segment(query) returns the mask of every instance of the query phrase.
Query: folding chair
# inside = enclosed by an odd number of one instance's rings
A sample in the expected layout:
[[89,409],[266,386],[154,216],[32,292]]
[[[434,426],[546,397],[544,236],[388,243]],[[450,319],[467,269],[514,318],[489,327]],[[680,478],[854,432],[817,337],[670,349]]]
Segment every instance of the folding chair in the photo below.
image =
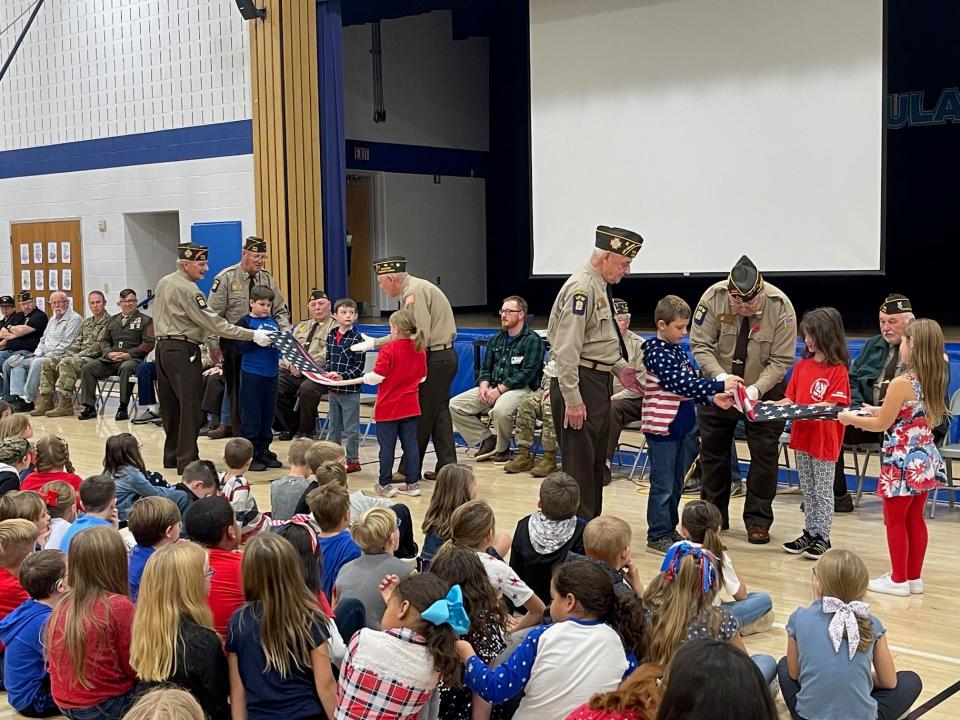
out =
[[[949,509],[955,509],[956,492],[960,491],[960,487],[954,484],[952,461],[960,459],[960,444],[949,442],[953,428],[951,423],[950,431],[939,449],[946,467],[947,479],[946,485],[938,485],[929,495],[929,509],[928,514],[931,520],[935,517],[936,504],[941,490],[946,491]],[[953,418],[957,418],[960,413],[960,390],[956,390],[951,396],[949,406],[949,412]]]
[[[841,449],[845,452],[851,452],[853,456],[854,468],[857,481],[857,489],[854,504],[855,509],[859,507],[862,495],[864,481],[871,455],[875,455],[879,458],[881,451],[881,446],[879,443],[852,444],[844,444]],[[863,454],[861,466],[861,453]]]
[[[97,390],[98,396],[96,400],[96,406],[100,415],[104,414],[107,401],[119,384],[121,378],[117,375],[112,375],[103,380],[97,382]],[[138,409],[138,393],[136,385],[137,379],[135,375],[131,375],[128,382],[134,385],[131,395],[127,410],[134,417]],[[132,403],[132,410],[128,407]]]
[[[366,374],[373,371],[378,357],[378,352],[371,352],[365,353],[365,361],[363,373]],[[372,406],[376,404],[377,393],[367,393],[361,392],[360,397],[361,410],[364,405]],[[373,411],[371,407],[371,414],[366,420],[366,425],[361,440],[361,445],[365,443],[370,435],[371,429],[374,424]]]
[[[619,460],[621,449],[625,447],[633,450],[635,454],[628,478],[632,481],[638,465],[640,465],[640,473],[639,478],[642,479],[647,469],[648,463],[648,454],[645,452],[646,448],[646,441],[645,436],[641,434],[641,439],[639,444],[619,441],[615,453]],[[640,430],[642,426],[641,421],[634,421],[624,425],[622,430]],[[619,463],[623,468],[623,462]],[[641,463],[641,454],[642,456],[642,466]]]

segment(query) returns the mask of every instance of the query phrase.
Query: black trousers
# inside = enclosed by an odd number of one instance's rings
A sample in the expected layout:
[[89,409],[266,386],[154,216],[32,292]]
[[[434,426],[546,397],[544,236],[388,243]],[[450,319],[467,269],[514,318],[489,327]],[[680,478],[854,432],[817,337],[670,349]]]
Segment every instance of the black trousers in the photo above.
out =
[[223,397],[225,391],[223,379],[222,375],[211,375],[203,378],[204,386],[201,406],[204,413],[209,413],[212,417],[212,425],[219,425],[221,420],[221,413]]
[[326,387],[302,377],[296,377],[287,372],[280,371],[277,387],[275,428],[281,431],[296,432],[311,436],[315,431],[318,414],[317,410],[319,402],[327,393]]
[[223,357],[222,374],[224,385],[224,390],[229,397],[230,411],[230,425],[234,433],[239,433],[240,424],[239,399],[240,377],[243,354],[236,352],[234,341],[222,337],[219,342]]
[[[737,423],[743,416],[738,410],[724,410],[711,405],[702,407],[699,412],[702,479],[701,497],[717,506],[722,516],[724,529],[730,528],[728,510],[731,487],[731,448]],[[751,458],[746,484],[747,490],[743,514],[745,527],[760,526],[768,531],[774,520],[772,502],[776,494],[778,470],[779,439],[784,430],[785,422],[746,422],[746,436]],[[762,400],[778,400],[784,397],[785,383],[781,382],[762,396]]]
[[580,504],[577,515],[588,521],[602,513],[603,480],[607,471],[606,464],[610,423],[610,398],[612,391],[612,374],[605,372],[579,367],[579,389],[588,415],[580,430],[563,427],[566,406],[557,379],[551,381],[550,395],[551,407],[562,463],[563,471],[574,477],[580,488]]
[[[447,465],[457,463],[456,449],[449,405],[452,384],[458,369],[458,358],[453,347],[442,350],[427,352],[427,379],[419,386],[419,401],[421,413],[417,422],[417,436],[419,453],[422,467],[428,443],[432,437],[436,458],[435,472]],[[406,463],[402,457],[398,470],[401,474],[405,474]]]
[[163,453],[163,467],[175,468],[180,475],[186,465],[199,458],[197,440],[202,421],[201,403],[203,383],[200,347],[190,342],[178,340],[159,340],[155,357],[158,375],[158,394],[165,437]]

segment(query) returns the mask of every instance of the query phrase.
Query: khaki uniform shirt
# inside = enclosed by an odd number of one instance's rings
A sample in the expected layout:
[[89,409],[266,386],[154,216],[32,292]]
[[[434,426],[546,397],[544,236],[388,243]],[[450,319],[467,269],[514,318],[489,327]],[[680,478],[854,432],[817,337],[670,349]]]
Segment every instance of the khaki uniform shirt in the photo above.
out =
[[[414,313],[417,329],[417,336],[424,338],[424,347],[428,350],[451,346],[456,336],[456,326],[453,311],[448,299],[439,287],[425,280],[408,275],[401,291],[401,308],[410,310]],[[376,347],[380,347],[388,342],[390,338],[377,338]]]
[[[223,269],[214,277],[208,300],[210,310],[235,325],[242,317],[250,313],[249,298],[249,280],[251,276],[239,263]],[[276,293],[271,314],[283,330],[290,327],[290,312],[285,298],[279,289],[274,278],[267,270],[262,270],[253,276],[254,286],[263,285],[271,288]],[[214,347],[218,344],[218,339],[215,335],[209,340]]]
[[207,334],[220,336],[235,340],[253,341],[254,331],[238,327],[228,322],[210,309],[204,296],[197,286],[181,268],[163,277],[157,284],[154,302],[154,321],[156,338],[168,336],[182,336],[200,345]]
[[[743,378],[746,385],[755,385],[762,396],[785,378],[786,374],[795,362],[797,337],[796,314],[790,301],[784,293],[769,283],[764,283],[765,296],[757,312],[750,320],[752,327],[748,342]],[[702,297],[693,315],[690,336],[691,351],[705,377],[715,378],[722,373],[732,374],[732,362],[741,318],[730,306],[727,281],[723,280],[709,287]]]
[[[646,373],[646,369],[643,360],[642,350],[645,340],[633,331],[628,330],[624,336],[624,341],[628,351],[629,359],[628,365],[637,370],[636,378],[639,385],[643,385]],[[620,399],[640,399],[642,395],[634,391],[624,388],[616,376],[613,383],[613,397]]]
[[569,406],[583,404],[579,389],[579,364],[581,360],[593,361],[611,366],[616,374],[628,364],[622,357],[615,321],[615,316],[607,296],[607,283],[598,270],[589,263],[568,278],[555,300],[548,323],[548,336],[553,357],[557,364],[557,378],[565,403]]
[[100,341],[108,322],[111,318],[110,314],[105,311],[98,317],[94,316],[88,317],[83,320],[78,332],[70,346],[64,352],[65,357],[73,356],[87,358],[98,358],[101,354],[101,348]]
[[125,318],[121,312],[109,318],[101,338],[100,344],[103,357],[112,352],[125,352],[133,359],[143,359],[153,349],[155,342],[153,319],[137,309],[130,316]]

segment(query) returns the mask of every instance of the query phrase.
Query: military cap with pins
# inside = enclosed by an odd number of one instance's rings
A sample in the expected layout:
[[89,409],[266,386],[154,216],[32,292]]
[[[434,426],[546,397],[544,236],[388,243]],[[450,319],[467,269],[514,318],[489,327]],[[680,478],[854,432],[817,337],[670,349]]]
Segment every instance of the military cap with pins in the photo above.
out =
[[8,295],[0,296],[0,306],[15,306],[14,298]]
[[19,461],[26,457],[31,447],[29,442],[18,435],[14,435],[3,439],[0,443],[0,463],[11,464]]
[[255,253],[267,253],[267,247],[266,243],[262,238],[255,236],[249,236],[244,240],[243,250]]
[[628,258],[635,258],[643,244],[644,240],[638,233],[621,228],[600,225],[596,228],[595,248],[621,255]]
[[317,289],[315,288],[310,291],[309,298],[310,301],[328,299],[328,295],[321,289]]
[[618,298],[613,298],[614,311],[616,315],[626,315],[630,314],[629,306],[626,300]]
[[192,261],[206,261],[208,258],[208,247],[190,242],[188,243],[183,243],[178,246],[178,259]]
[[406,272],[407,259],[401,256],[392,256],[374,261],[375,275],[383,275],[395,273]]
[[763,278],[756,266],[747,256],[743,254],[728,275],[727,287],[731,296],[744,302],[748,302],[756,297],[763,288],[764,284]]
[[17,296],[17,302],[26,302],[34,299],[33,294],[28,290],[24,288]]
[[912,312],[912,306],[910,301],[905,295],[893,293],[888,295],[880,307],[880,312],[891,315]]

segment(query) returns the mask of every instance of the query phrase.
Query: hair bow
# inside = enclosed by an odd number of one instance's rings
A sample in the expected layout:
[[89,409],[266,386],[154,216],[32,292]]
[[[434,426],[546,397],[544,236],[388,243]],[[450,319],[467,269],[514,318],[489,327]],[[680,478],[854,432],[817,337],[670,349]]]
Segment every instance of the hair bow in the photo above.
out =
[[852,660],[860,643],[860,633],[857,618],[869,618],[869,605],[861,601],[853,601],[849,603],[845,603],[838,598],[826,596],[822,598],[822,608],[824,613],[834,613],[828,627],[828,633],[836,653],[839,653],[841,643],[845,632],[848,640],[848,651],[849,659]]
[[690,556],[696,559],[699,565],[701,594],[705,595],[717,586],[716,558],[711,552],[696,544],[688,542],[680,542],[674,544],[667,552],[659,570],[663,574],[665,583],[671,582],[679,571],[683,557]]
[[468,632],[470,625],[469,618],[464,608],[461,587],[453,584],[446,597],[435,602],[420,614],[422,618],[435,625],[449,624],[457,635],[462,636]]
[[51,489],[41,492],[37,491],[42,500],[47,507],[55,507],[59,505],[59,495],[56,490]]

